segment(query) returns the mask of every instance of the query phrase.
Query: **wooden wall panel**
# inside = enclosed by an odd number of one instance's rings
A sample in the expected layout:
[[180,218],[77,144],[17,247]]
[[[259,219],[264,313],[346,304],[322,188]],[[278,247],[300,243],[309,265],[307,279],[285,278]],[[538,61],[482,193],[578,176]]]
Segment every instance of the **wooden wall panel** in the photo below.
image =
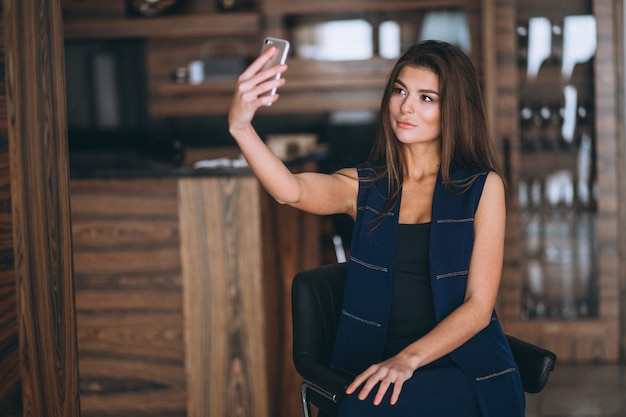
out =
[[107,416],[186,416],[181,268],[179,246],[176,180],[137,179],[133,180],[72,180],[72,208],[75,276],[82,413],[84,417]]
[[[518,112],[519,102],[517,82],[518,83],[516,24],[516,0],[488,0],[493,6],[495,19],[494,26],[495,32],[493,38],[494,44],[485,47],[495,51],[495,63],[497,67],[493,79],[493,85],[494,113],[491,120],[494,125],[494,134],[496,143],[503,149],[507,146],[517,149],[519,143]],[[520,268],[520,223],[519,214],[513,210],[516,206],[515,179],[511,172],[519,168],[519,154],[515,152],[503,153],[504,162],[508,177],[510,192],[510,203],[508,208],[507,227],[503,273],[497,307],[502,321],[510,320],[515,321],[519,319],[521,312],[521,294],[522,276]]]

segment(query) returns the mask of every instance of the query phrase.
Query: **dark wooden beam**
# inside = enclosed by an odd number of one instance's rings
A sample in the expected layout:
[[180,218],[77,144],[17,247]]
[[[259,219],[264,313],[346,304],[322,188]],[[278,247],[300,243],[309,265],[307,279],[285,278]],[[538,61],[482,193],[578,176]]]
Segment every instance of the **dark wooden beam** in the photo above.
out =
[[3,0],[6,79],[7,126],[9,149],[14,250],[21,379],[24,416],[45,416],[74,417],[79,415],[78,372],[72,262],[72,249],[69,198],[69,185],[62,18],[60,0]]

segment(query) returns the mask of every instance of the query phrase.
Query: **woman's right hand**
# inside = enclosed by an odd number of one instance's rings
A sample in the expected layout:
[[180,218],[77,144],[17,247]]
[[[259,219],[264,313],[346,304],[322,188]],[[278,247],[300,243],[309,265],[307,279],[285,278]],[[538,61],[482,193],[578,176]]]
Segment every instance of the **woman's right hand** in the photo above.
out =
[[240,130],[248,128],[258,108],[264,106],[269,106],[278,100],[278,94],[268,95],[261,95],[273,89],[284,85],[285,79],[282,77],[276,80],[275,75],[285,73],[287,66],[283,64],[274,66],[270,68],[263,70],[263,66],[277,53],[277,49],[273,46],[259,56],[237,79],[236,87],[229,111],[228,119],[230,132],[233,134]]

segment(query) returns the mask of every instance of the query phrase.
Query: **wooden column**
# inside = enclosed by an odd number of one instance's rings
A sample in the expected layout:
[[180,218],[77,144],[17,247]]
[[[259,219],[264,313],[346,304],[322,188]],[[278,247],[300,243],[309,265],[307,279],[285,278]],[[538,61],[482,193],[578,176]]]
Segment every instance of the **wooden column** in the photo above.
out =
[[0,408],[0,415],[9,415],[20,402],[19,351],[19,336],[16,305],[17,299],[14,267],[11,202],[11,181],[9,165],[6,99],[4,37],[4,24],[2,18],[2,3],[0,3],[0,266]]
[[[616,89],[617,117],[616,137],[617,141],[617,166],[619,185],[618,193],[619,203],[619,224],[626,224],[626,181],[624,177],[626,170],[626,29],[625,25],[626,11],[626,0],[616,0],[614,14],[613,16],[616,36],[616,43],[615,54],[617,85]],[[619,267],[620,273],[620,357],[621,363],[626,363],[626,262],[625,258],[626,252],[626,237],[625,233],[620,233],[619,254],[620,263]]]
[[261,229],[260,186],[255,178],[222,177],[199,179],[184,179],[179,182],[181,252],[185,324],[186,371],[189,403],[187,413],[189,417],[252,416],[267,417],[269,404],[265,342],[267,337],[263,295],[264,288]]
[[4,0],[3,4],[9,150],[16,285],[23,415],[70,417],[79,416],[78,376],[72,264],[66,119],[63,41],[60,4],[58,0]]

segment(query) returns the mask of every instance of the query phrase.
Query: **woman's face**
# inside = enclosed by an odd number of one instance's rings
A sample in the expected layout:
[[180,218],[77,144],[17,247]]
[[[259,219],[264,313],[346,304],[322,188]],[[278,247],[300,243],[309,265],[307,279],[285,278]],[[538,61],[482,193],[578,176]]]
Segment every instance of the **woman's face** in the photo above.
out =
[[401,69],[395,82],[389,105],[389,113],[392,130],[400,142],[408,145],[438,141],[441,135],[440,112],[439,77],[434,72],[427,68],[407,65]]

